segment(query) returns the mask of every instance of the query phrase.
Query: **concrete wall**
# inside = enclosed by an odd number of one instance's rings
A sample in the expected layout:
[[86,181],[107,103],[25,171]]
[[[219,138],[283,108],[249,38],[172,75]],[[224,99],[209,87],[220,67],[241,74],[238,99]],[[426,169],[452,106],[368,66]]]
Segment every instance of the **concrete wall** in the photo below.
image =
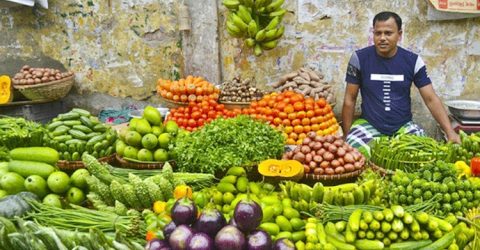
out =
[[[427,2],[423,0],[396,0],[392,1],[374,0],[286,0],[285,7],[290,11],[285,15],[286,32],[277,48],[257,57],[239,40],[228,36],[225,28],[226,10],[219,0],[184,0],[189,10],[191,29],[186,31],[178,31],[179,0],[131,0],[127,1],[111,0],[51,0],[48,10],[24,7],[0,9],[0,56],[0,74],[14,74],[25,62],[34,66],[65,68],[76,72],[76,87],[67,99],[68,103],[97,110],[107,107],[117,108],[127,103],[142,106],[148,103],[159,103],[154,93],[157,78],[174,78],[188,74],[201,75],[216,83],[240,75],[247,77],[255,77],[258,86],[266,88],[280,76],[304,65],[309,65],[323,72],[327,80],[335,84],[337,100],[336,112],[339,117],[343,96],[345,67],[351,54],[355,49],[371,44],[371,20],[376,13],[383,10],[393,10],[401,15],[405,22],[402,46],[421,54],[426,63],[438,94],[444,99],[461,96],[478,98],[480,94],[480,17],[453,21],[427,21]],[[432,135],[436,130],[436,125],[415,89],[413,93],[414,119],[426,128]]]

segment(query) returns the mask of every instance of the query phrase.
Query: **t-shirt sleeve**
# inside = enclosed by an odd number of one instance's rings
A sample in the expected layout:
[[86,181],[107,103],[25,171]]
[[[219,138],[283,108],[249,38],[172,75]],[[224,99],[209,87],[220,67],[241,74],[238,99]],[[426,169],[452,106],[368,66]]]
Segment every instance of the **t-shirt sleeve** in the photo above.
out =
[[346,76],[345,81],[348,83],[360,84],[361,82],[361,71],[360,64],[358,56],[356,52],[355,51],[352,55],[348,64]]
[[414,79],[413,81],[417,88],[420,88],[425,86],[429,84],[431,84],[431,80],[428,75],[425,64],[421,57],[419,56],[418,55],[415,65]]

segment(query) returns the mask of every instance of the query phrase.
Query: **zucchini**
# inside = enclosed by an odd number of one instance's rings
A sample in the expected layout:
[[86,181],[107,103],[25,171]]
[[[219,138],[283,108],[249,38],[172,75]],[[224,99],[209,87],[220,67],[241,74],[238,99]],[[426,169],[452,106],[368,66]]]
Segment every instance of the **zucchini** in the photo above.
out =
[[416,240],[414,241],[407,241],[395,243],[391,244],[389,248],[391,249],[389,250],[413,250],[421,248],[429,245],[433,243],[432,242],[431,240]]
[[55,149],[48,147],[21,147],[19,148],[15,148],[10,151],[10,158],[13,160],[22,160],[31,161],[42,162],[54,165],[59,159],[59,153]]
[[455,233],[452,231],[451,231],[440,238],[431,244],[424,247],[420,248],[420,250],[431,250],[444,249],[448,247],[453,241],[455,238]]
[[360,250],[375,250],[384,249],[384,244],[382,241],[376,240],[356,240],[354,244],[356,245],[354,246]]
[[325,226],[325,232],[327,236],[328,237],[333,238],[338,241],[344,243],[345,241],[345,237],[336,230],[335,226],[332,222],[328,222]]
[[27,161],[13,160],[9,162],[9,171],[14,172],[20,175],[25,178],[31,175],[38,175],[45,179],[53,172],[56,171],[54,167],[46,163],[41,162]]
[[87,146],[92,146],[99,142],[100,142],[106,138],[106,135],[105,134],[101,134],[96,136],[95,136],[89,139],[87,143]]

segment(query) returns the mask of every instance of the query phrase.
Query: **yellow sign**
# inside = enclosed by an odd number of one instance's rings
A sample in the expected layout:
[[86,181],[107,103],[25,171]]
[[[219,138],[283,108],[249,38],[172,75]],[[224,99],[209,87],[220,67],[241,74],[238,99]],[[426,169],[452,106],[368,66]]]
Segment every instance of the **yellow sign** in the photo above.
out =
[[442,11],[450,12],[471,13],[480,13],[480,0],[429,0],[429,1],[437,10]]

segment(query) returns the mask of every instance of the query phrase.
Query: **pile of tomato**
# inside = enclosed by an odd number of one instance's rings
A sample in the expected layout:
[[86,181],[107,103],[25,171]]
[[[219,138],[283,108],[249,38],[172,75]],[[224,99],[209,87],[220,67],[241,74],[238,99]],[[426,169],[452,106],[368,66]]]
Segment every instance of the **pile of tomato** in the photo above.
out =
[[261,100],[251,103],[250,107],[242,110],[242,113],[258,119],[266,120],[274,126],[282,130],[287,141],[286,144],[300,144],[306,136],[308,132],[313,131],[320,135],[336,134],[339,126],[332,109],[331,105],[327,103],[325,99],[321,98],[317,100],[309,97],[306,98],[301,94],[291,91],[285,91],[281,93],[271,93],[264,96]]
[[224,104],[220,104],[213,99],[206,98],[200,102],[189,102],[188,106],[171,109],[169,114],[167,120],[172,120],[176,122],[180,127],[189,131],[194,131],[201,127],[205,124],[219,117],[230,118],[234,117],[239,114],[241,114],[241,110],[237,109],[229,110],[225,108]]

